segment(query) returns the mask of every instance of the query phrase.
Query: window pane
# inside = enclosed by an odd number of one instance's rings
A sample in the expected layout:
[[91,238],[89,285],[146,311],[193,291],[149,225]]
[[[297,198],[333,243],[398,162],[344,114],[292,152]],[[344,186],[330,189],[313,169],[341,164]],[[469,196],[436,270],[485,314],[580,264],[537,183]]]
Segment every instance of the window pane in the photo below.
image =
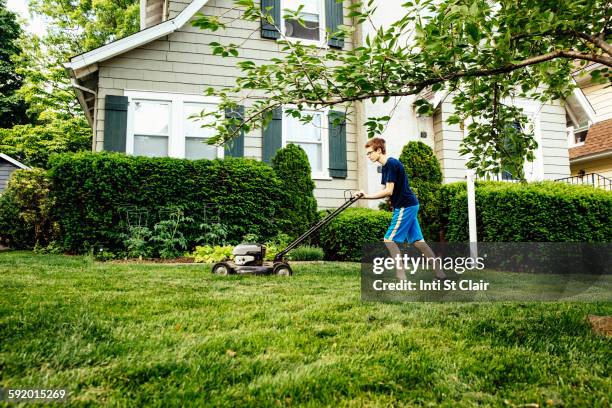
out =
[[184,106],[184,113],[185,123],[184,121],[185,136],[204,137],[212,137],[216,130],[212,128],[202,128],[202,125],[213,123],[215,119],[211,116],[205,117],[201,119],[199,118],[188,119],[190,115],[197,114],[199,115],[201,111],[211,112],[217,109],[217,105],[209,104],[185,103]]
[[162,136],[154,136],[134,135],[134,154],[139,156],[158,157],[164,157],[168,156],[168,137]]
[[170,111],[170,104],[166,102],[144,101],[134,101],[135,105],[134,126],[134,133],[142,135],[160,135],[169,136]]
[[309,159],[310,164],[312,172],[322,172],[322,163],[321,157],[322,155],[321,144],[307,143],[295,143],[304,149]]
[[305,39],[318,41],[320,38],[320,0],[294,0],[284,2],[284,8],[295,10],[302,4],[304,7],[300,14],[301,19],[306,27],[302,26],[298,21],[291,19],[285,20],[285,35],[289,37]]
[[313,115],[313,120],[305,125],[296,118],[285,116],[284,120],[286,121],[287,136],[286,137],[287,141],[296,140],[315,142],[320,142],[321,140],[322,128],[321,130],[322,115],[319,113]]
[[301,5],[305,6],[302,10],[303,13],[320,14],[320,4],[321,4],[320,0],[286,0],[284,3],[283,8],[292,10],[296,10]]
[[185,158],[192,160],[205,159],[213,159],[217,158],[217,146],[211,145],[206,144],[206,139],[200,138],[186,138],[185,143]]

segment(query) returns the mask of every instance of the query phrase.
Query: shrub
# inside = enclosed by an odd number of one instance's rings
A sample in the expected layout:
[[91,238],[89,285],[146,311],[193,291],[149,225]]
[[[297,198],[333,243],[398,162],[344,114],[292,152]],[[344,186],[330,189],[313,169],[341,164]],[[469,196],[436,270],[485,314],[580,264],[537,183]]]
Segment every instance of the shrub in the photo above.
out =
[[333,260],[361,261],[363,246],[375,242],[381,242],[392,218],[392,214],[385,211],[376,210],[365,208],[349,208],[332,220],[320,230],[320,244],[324,250],[326,259]]
[[[612,193],[586,186],[574,186],[557,182],[544,182],[525,184],[520,184],[497,182],[479,182],[476,186],[478,241],[487,242],[612,242]],[[459,183],[445,190],[450,195],[447,230],[447,239],[452,242],[468,242],[467,197],[464,183]]]
[[228,259],[232,259],[232,252],[234,248],[233,246],[217,246],[205,245],[203,246],[197,246],[194,251],[191,255],[195,257],[194,261],[197,263],[214,263],[222,261]]
[[256,160],[239,158],[227,158],[223,160],[202,160],[192,161],[183,159],[135,157],[117,153],[82,153],[55,155],[50,160],[50,173],[54,184],[55,210],[60,222],[62,237],[61,245],[68,251],[84,253],[91,247],[103,246],[111,250],[123,250],[123,237],[132,221],[128,221],[127,214],[131,211],[139,212],[143,219],[135,224],[152,228],[154,224],[166,218],[168,207],[181,209],[185,216],[193,220],[181,232],[186,239],[188,248],[193,248],[198,237],[202,237],[200,225],[207,223],[211,207],[227,227],[227,241],[236,244],[245,233],[252,232],[267,239],[275,234],[283,220],[278,219],[285,195],[281,183],[270,166]]
[[56,237],[57,226],[52,216],[53,200],[50,195],[51,187],[50,181],[45,170],[41,169],[32,169],[30,170],[18,170],[12,173],[7,189],[2,195],[0,202],[1,211],[0,222],[2,239],[17,248],[45,247]]
[[0,243],[7,245],[15,249],[21,249],[32,248],[35,244],[34,229],[30,226],[26,225],[19,217],[20,212],[18,203],[17,203],[14,192],[10,190],[5,190],[0,196]]
[[296,248],[291,251],[288,255],[288,259],[295,261],[316,261],[323,260],[324,256],[324,252],[322,248],[304,245]]
[[412,141],[405,145],[399,159],[404,165],[410,184],[419,200],[420,205],[419,220],[425,240],[437,242],[440,238],[440,226],[437,212],[439,207],[440,193],[440,189],[442,185],[442,172],[438,161],[431,148],[425,144],[419,141]]
[[287,194],[285,205],[283,207],[282,218],[288,222],[284,230],[286,233],[295,238],[305,232],[316,219],[317,213],[317,204],[314,194],[315,185],[311,177],[311,168],[306,154],[302,148],[294,144],[290,144],[283,148],[278,150],[272,160],[272,165],[277,175],[283,183],[284,189]]

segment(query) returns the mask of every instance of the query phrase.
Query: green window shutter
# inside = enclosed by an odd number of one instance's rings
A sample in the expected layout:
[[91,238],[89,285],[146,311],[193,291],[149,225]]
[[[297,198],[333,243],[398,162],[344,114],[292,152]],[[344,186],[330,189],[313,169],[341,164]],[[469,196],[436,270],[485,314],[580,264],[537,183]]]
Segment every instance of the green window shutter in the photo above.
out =
[[104,150],[109,151],[126,152],[127,117],[128,112],[128,97],[123,96],[107,95],[105,99],[105,112],[104,135]]
[[[244,131],[242,128],[239,136],[230,141],[225,144],[225,156],[238,157],[244,157]],[[239,106],[237,110],[226,109],[226,118],[234,117],[242,119],[244,118],[244,106]]]
[[[330,111],[328,119],[329,127],[329,168],[330,176],[336,178],[347,178],[347,157],[346,134],[346,120],[344,112]],[[336,124],[337,118],[341,120],[341,124]]]
[[268,125],[263,131],[262,148],[262,160],[267,163],[270,163],[272,158],[275,154],[282,146],[282,108],[277,108],[273,110],[272,119]]
[[261,8],[262,12],[271,16],[273,20],[274,24],[270,24],[267,20],[262,18],[261,23],[261,34],[262,38],[276,39],[280,38],[280,34],[276,27],[280,27],[281,11],[280,0],[261,0]]
[[[343,1],[338,2],[335,0],[326,0],[326,26],[327,30],[330,34],[337,31],[339,26],[343,24]],[[342,49],[344,46],[344,38],[330,37],[328,40],[328,45],[333,48],[337,48]]]

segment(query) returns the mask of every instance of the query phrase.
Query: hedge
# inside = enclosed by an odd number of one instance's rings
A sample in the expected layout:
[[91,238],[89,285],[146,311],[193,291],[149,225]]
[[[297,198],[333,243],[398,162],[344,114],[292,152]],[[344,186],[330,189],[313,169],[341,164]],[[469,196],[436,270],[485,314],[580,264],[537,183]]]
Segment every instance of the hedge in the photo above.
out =
[[[144,223],[149,225],[163,218],[168,208],[180,208],[186,216],[194,218],[193,230],[184,232],[192,248],[199,231],[199,225],[211,221],[211,216],[217,216],[228,228],[228,242],[238,243],[246,233],[256,234],[264,239],[274,236],[286,223],[277,217],[281,206],[286,197],[282,184],[269,165],[252,159],[228,158],[221,160],[190,160],[167,158],[134,157],[118,153],[103,152],[54,155],[50,161],[50,174],[54,187],[56,217],[59,221],[62,238],[60,244],[67,251],[83,253],[93,247],[102,246],[111,250],[120,250],[122,246],[121,237],[127,229],[127,224]],[[128,223],[127,214],[132,217]]]
[[319,241],[325,252],[326,260],[356,261],[360,261],[362,256],[364,245],[376,242],[382,242],[385,233],[391,221],[392,213],[386,211],[376,210],[365,208],[349,208],[335,218],[322,228],[319,237]]
[[[478,182],[476,186],[476,199],[478,234],[478,240],[482,242],[612,242],[612,193],[586,186],[577,186],[556,182],[542,182],[526,184],[519,184],[499,182]],[[448,218],[440,221],[446,231],[446,239],[451,242],[468,242],[467,197],[465,183],[455,183],[442,187],[443,202],[440,213],[447,213]]]

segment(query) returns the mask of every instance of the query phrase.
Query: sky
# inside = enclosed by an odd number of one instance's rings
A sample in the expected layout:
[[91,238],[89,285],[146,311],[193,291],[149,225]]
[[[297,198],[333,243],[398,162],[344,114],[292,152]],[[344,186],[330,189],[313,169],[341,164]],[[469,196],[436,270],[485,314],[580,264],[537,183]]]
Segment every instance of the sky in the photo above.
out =
[[46,30],[45,24],[43,20],[39,18],[31,18],[29,14],[28,9],[27,0],[7,0],[7,8],[12,11],[17,13],[24,19],[29,23],[26,29],[30,32],[41,36],[45,34]]

